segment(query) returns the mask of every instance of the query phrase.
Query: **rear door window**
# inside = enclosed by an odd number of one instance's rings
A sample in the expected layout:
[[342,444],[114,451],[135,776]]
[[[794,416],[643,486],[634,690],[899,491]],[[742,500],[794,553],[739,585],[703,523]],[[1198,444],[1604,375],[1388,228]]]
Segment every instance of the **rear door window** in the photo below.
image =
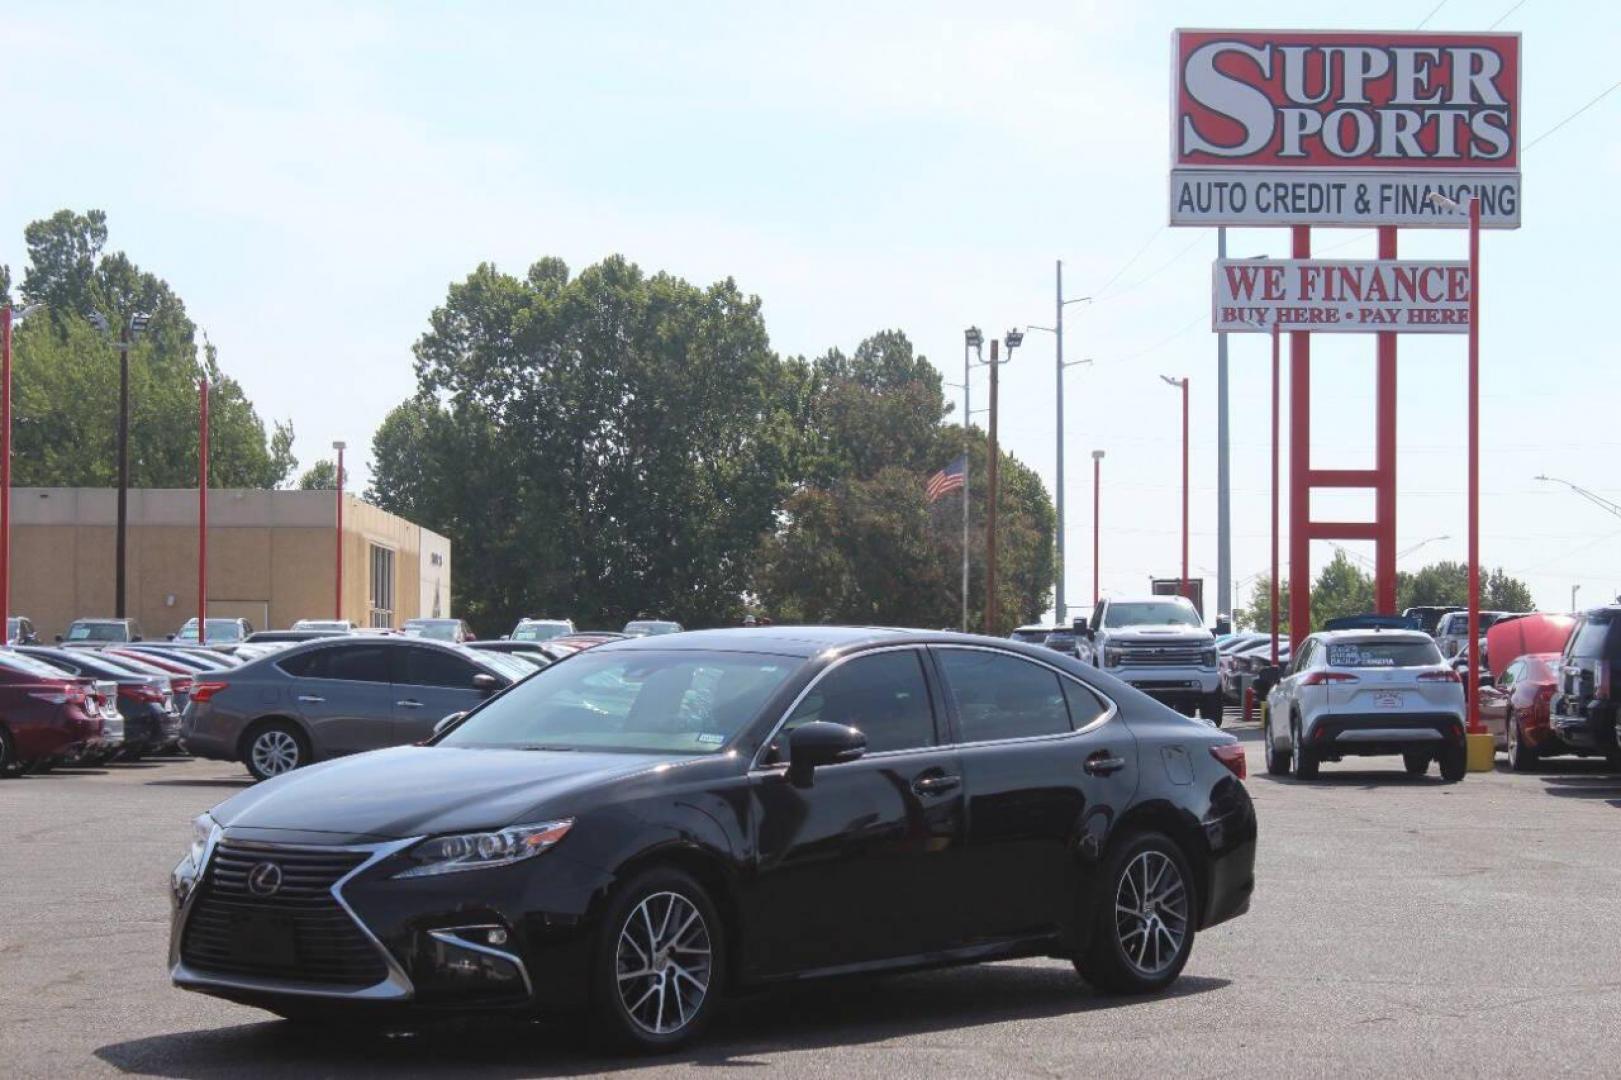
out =
[[937,652],[948,689],[956,705],[964,744],[1062,734],[1072,730],[1069,705],[1059,676],[1050,669],[1010,654],[987,650],[941,648]]
[[287,673],[296,677],[374,683],[389,683],[390,677],[388,647],[375,645],[358,644],[324,648],[285,658],[278,665]]
[[1595,616],[1587,616],[1575,632],[1571,641],[1568,655],[1573,659],[1590,660],[1602,659],[1605,653],[1605,646],[1611,624],[1609,619]]

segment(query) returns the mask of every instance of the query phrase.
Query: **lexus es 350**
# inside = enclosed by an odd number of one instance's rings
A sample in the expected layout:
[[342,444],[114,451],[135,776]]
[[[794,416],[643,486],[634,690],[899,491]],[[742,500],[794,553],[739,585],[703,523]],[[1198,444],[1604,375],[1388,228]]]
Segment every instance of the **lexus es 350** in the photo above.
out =
[[784,628],[705,631],[608,643],[560,661],[445,724],[428,745],[386,749],[291,771],[238,794],[197,819],[191,848],[172,873],[171,975],[176,985],[298,1018],[493,1010],[532,1014],[583,1011],[606,1040],[644,1049],[670,1049],[701,1031],[725,991],[784,979],[1040,956],[1068,959],[1100,991],[1159,991],[1181,973],[1198,931],[1248,910],[1257,827],[1239,743],[1203,722],[1185,718],[1105,674],[1050,650],[993,638],[864,629]]

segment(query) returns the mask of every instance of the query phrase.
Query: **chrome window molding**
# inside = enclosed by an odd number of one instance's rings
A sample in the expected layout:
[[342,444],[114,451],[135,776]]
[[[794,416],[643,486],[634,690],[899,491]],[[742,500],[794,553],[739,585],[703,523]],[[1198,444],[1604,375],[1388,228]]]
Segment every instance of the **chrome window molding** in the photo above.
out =
[[[395,958],[342,896],[343,886],[366,870],[424,838],[415,837],[378,844],[356,845],[307,845],[231,840],[224,835],[229,829],[216,829],[206,850],[197,883],[178,916],[171,949],[171,980],[184,988],[204,987],[261,991],[315,998],[374,1001],[405,1001],[414,997],[414,986]],[[370,855],[331,885],[330,894],[383,959],[388,974],[382,981],[361,989],[343,989],[271,978],[221,975],[192,969],[180,958],[180,946],[195,901],[216,848],[223,843],[234,849],[261,852],[271,857],[278,852],[364,852]]]

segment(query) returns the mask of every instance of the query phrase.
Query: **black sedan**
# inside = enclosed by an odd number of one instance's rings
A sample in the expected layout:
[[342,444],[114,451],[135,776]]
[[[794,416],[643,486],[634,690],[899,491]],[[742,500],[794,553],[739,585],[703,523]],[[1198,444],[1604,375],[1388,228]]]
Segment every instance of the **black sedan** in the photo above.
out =
[[431,742],[321,763],[245,790],[196,820],[192,847],[171,876],[174,915],[169,962],[174,984],[297,1018],[493,1010],[532,1014],[586,1010],[607,1041],[650,1050],[677,1046],[704,1028],[723,991],[782,980],[1035,956],[1065,957],[1101,991],[1156,992],[1181,973],[1197,931],[1247,911],[1253,886],[1256,822],[1237,741],[1055,651],[994,638],[865,629],[781,627],[698,632],[609,643],[562,660],[444,725]]

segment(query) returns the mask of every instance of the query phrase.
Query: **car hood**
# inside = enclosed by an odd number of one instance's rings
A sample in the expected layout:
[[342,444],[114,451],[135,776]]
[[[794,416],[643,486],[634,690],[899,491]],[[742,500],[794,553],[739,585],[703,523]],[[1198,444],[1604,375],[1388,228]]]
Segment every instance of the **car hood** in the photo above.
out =
[[1214,637],[1210,631],[1195,629],[1175,624],[1143,625],[1122,628],[1112,628],[1105,631],[1113,642],[1144,641],[1158,643],[1213,643]]
[[391,839],[492,828],[515,823],[536,807],[674,761],[666,755],[425,747],[398,747],[317,764],[256,785],[214,808],[213,817],[228,830],[324,833]]

